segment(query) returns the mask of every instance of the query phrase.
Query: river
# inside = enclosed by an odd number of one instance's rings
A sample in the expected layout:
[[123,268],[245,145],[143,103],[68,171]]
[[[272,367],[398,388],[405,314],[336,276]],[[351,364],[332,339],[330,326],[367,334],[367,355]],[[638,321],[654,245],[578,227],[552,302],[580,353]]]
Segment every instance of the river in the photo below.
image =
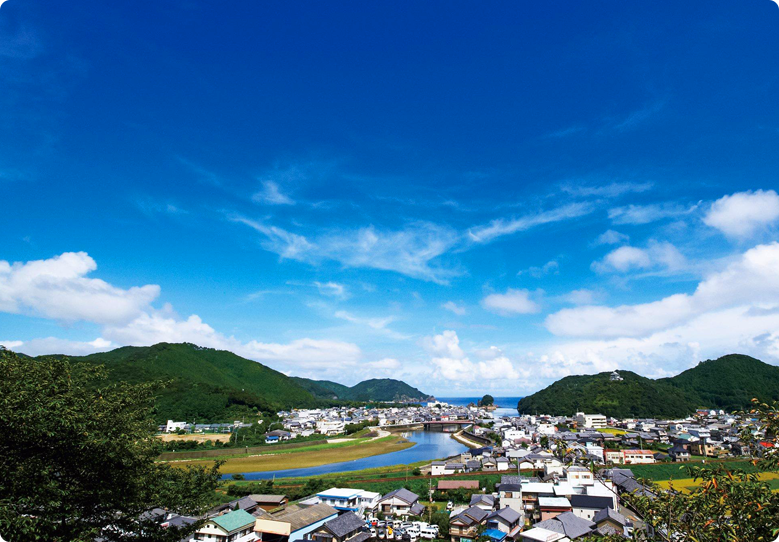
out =
[[[344,462],[327,464],[313,467],[272,471],[243,473],[246,480],[256,480],[289,477],[300,477],[335,473],[411,463],[449,457],[465,451],[466,447],[452,438],[450,433],[427,431],[413,431],[406,433],[408,440],[415,442],[415,446],[394,452]],[[226,475],[226,479],[232,475]]]

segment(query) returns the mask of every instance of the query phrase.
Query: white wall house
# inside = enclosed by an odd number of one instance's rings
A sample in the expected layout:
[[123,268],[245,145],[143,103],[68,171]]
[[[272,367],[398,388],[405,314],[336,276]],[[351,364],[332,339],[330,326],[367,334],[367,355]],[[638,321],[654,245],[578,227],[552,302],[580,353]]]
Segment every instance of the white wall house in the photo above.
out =
[[576,421],[578,426],[580,427],[596,429],[607,427],[607,419],[604,415],[598,414],[587,414],[580,412],[576,414]]

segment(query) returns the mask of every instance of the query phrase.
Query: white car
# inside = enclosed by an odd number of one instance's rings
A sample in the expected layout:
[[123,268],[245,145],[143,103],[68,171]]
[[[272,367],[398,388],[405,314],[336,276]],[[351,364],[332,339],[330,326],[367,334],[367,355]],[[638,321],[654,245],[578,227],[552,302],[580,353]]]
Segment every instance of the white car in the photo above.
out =
[[436,530],[431,527],[433,526],[429,526],[420,530],[420,538],[431,540],[435,539],[437,535],[438,534]]
[[447,511],[448,510],[452,510],[454,507],[454,503],[451,501],[449,501],[446,506]]

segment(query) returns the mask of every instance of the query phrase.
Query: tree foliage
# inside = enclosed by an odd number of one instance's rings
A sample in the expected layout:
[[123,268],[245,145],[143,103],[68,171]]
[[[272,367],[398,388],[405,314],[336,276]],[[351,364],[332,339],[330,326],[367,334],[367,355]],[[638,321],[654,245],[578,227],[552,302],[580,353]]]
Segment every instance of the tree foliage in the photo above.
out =
[[157,507],[183,514],[199,514],[207,510],[219,481],[219,467],[181,469],[155,462],[160,449],[154,437],[155,425],[151,415],[156,387],[148,383],[132,385],[107,383],[105,368],[73,363],[63,357],[35,359],[0,350],[0,508],[0,535],[11,542],[58,541],[92,541],[98,536],[106,540],[179,541],[194,528],[164,529],[150,512]]
[[687,416],[699,408],[715,408],[730,411],[748,408],[753,397],[766,401],[779,399],[779,368],[744,355],[731,354],[718,359],[701,362],[697,366],[671,378],[652,380],[629,371],[620,371],[623,380],[612,381],[608,372],[591,375],[568,376],[540,391],[521,399],[518,404],[519,413],[530,414],[571,415],[576,412],[599,413],[617,418],[640,417],[657,417],[674,418]]

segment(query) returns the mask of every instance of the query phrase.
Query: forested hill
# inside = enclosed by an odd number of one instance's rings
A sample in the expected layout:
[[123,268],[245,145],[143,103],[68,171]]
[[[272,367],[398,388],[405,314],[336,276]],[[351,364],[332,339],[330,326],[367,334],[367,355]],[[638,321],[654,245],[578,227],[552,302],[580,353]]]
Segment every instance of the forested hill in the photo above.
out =
[[767,364],[748,356],[733,354],[702,362],[697,366],[671,378],[652,380],[628,371],[619,371],[622,381],[611,381],[609,372],[587,375],[565,377],[546,388],[519,401],[518,412],[531,414],[572,415],[576,412],[599,413],[617,418],[634,417],[685,417],[699,408],[713,408],[733,411],[747,408],[753,396],[765,400],[779,400],[779,367]]
[[295,381],[318,397],[362,402],[371,401],[419,402],[433,399],[433,397],[401,381],[390,379],[372,379],[361,382],[352,387],[348,387],[331,381],[322,381],[299,378],[294,378]]
[[[261,410],[271,416],[280,409],[331,406],[347,401],[368,401],[419,400],[428,396],[402,382],[393,380],[369,380],[351,388],[332,382],[290,377],[259,363],[226,351],[200,347],[192,344],[160,343],[149,347],[122,347],[109,352],[70,358],[71,360],[107,366],[109,382],[124,382],[133,383],[163,381],[168,383],[158,394],[156,404],[156,417],[161,423],[168,419],[204,422],[231,422]],[[390,384],[370,385],[375,382]]]
[[282,408],[319,406],[322,402],[287,376],[270,368],[227,351],[204,348],[188,343],[179,344],[161,343],[148,347],[124,347],[108,352],[70,358],[72,360],[107,366],[110,382],[134,382],[167,381],[171,383],[161,391],[157,399],[156,410],[160,421],[167,420],[232,421],[257,410],[272,413]]

